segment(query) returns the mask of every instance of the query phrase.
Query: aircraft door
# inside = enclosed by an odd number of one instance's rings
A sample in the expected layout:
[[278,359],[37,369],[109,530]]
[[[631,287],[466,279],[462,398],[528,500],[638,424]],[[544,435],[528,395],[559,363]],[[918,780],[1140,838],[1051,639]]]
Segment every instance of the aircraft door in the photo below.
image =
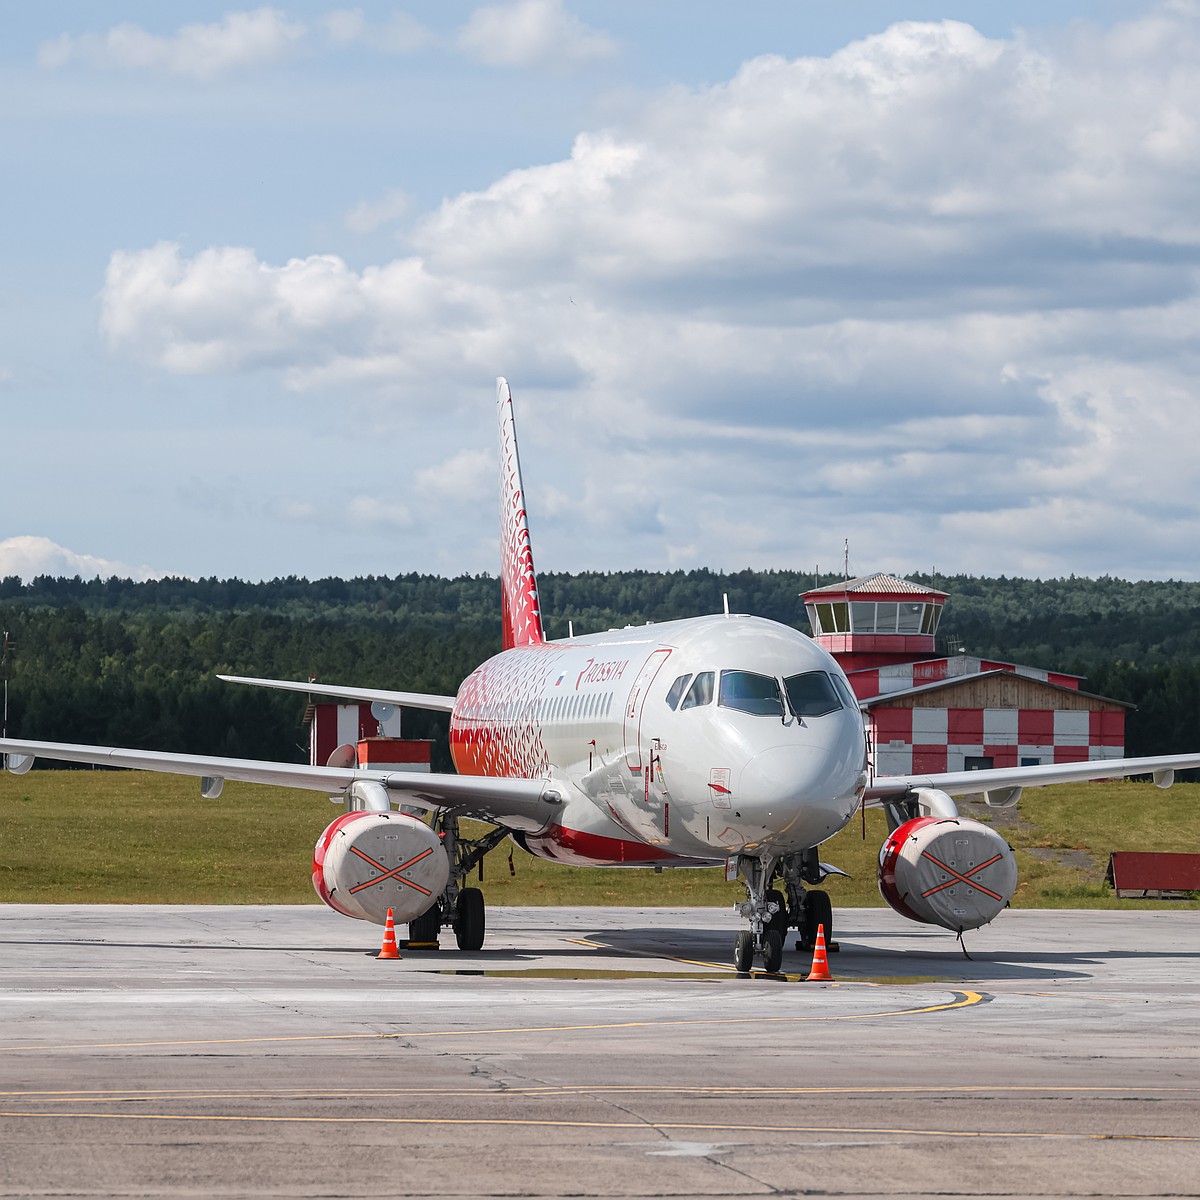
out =
[[644,767],[641,730],[644,698],[646,693],[671,653],[671,649],[660,649],[651,654],[641,669],[631,688],[625,710],[624,729],[624,738],[627,764],[632,772],[640,772]]

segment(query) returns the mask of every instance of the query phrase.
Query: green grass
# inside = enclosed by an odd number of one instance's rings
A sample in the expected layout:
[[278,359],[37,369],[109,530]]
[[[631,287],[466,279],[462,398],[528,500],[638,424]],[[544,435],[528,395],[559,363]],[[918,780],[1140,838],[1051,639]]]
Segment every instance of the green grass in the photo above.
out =
[[[340,812],[319,794],[229,782],[219,800],[202,800],[197,779],[99,770],[95,771],[35,771],[21,777],[0,773],[0,902],[91,903],[317,903],[309,878],[312,847],[322,829]],[[964,804],[963,813],[991,822],[1016,849],[1022,879],[1013,906],[1107,908],[1155,906],[1153,901],[1118,901],[1102,881],[1110,850],[1200,851],[1200,784],[1160,790],[1149,784],[1105,783],[1029,790],[1013,815]],[[721,870],[574,869],[536,859],[506,842],[487,856],[483,887],[490,903],[522,905],[730,905],[744,894],[740,886],[725,883]],[[852,879],[831,878],[828,887],[835,906],[882,905],[875,884],[875,863],[887,829],[881,812],[868,812],[866,840],[858,818],[822,848],[821,858],[851,872]],[[1200,901],[1161,903],[1160,907],[1200,907]]]

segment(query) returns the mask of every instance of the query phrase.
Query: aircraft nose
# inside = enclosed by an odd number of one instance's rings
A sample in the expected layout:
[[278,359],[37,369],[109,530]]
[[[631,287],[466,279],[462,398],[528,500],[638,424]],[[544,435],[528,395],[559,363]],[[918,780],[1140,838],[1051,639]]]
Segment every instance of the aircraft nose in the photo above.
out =
[[780,831],[792,824],[802,814],[805,822],[828,827],[830,833],[841,827],[856,803],[855,789],[858,779],[858,768],[853,762],[814,747],[783,746],[761,751],[743,770],[737,795],[743,813],[751,811],[768,827]]

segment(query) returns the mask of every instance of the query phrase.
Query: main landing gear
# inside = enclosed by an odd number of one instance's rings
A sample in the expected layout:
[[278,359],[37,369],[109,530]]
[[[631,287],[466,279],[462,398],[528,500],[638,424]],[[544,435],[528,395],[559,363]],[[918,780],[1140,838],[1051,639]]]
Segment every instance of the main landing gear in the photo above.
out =
[[[747,974],[752,970],[755,958],[761,956],[763,971],[777,975],[782,964],[784,941],[790,928],[796,928],[800,934],[795,949],[809,952],[815,944],[818,926],[824,925],[826,945],[834,951],[832,907],[828,894],[815,888],[806,888],[805,883],[821,883],[826,875],[814,848],[799,854],[757,857],[744,855],[738,857],[737,868],[747,890],[747,900],[735,906],[751,927],[738,933],[734,950],[734,963],[738,973]],[[773,886],[778,879],[784,891]]]
[[441,839],[450,864],[450,876],[444,891],[427,912],[409,924],[410,944],[436,944],[441,927],[448,924],[453,928],[458,949],[469,952],[480,950],[484,942],[486,930],[485,903],[482,891],[474,887],[464,887],[463,883],[471,872],[481,865],[484,856],[508,835],[507,829],[496,828],[477,839],[465,839],[460,836],[458,817],[440,812],[433,820],[432,826]]

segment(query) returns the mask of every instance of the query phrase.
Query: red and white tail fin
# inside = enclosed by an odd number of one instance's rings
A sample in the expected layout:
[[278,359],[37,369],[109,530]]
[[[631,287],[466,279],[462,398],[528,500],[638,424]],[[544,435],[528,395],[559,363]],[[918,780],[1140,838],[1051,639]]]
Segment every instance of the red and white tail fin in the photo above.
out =
[[502,377],[497,379],[499,430],[500,473],[501,569],[503,648],[541,644],[544,640],[536,578],[533,563],[518,453],[511,393],[506,380]]

